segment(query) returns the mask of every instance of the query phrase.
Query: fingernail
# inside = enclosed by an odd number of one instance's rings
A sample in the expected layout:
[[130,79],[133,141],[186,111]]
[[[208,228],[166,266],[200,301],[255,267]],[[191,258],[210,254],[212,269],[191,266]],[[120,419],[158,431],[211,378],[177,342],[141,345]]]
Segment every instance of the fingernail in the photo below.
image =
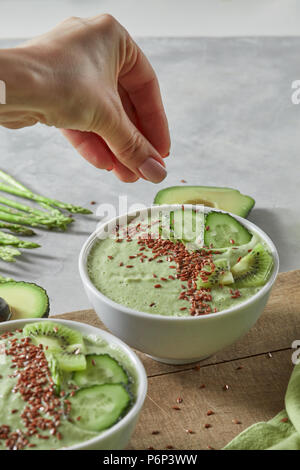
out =
[[154,183],[158,183],[160,182],[166,177],[167,173],[164,167],[156,160],[150,157],[146,160],[143,163],[139,168],[139,170],[146,179]]
[[164,155],[161,156],[164,158],[165,158],[169,156],[170,154],[170,152],[169,152]]

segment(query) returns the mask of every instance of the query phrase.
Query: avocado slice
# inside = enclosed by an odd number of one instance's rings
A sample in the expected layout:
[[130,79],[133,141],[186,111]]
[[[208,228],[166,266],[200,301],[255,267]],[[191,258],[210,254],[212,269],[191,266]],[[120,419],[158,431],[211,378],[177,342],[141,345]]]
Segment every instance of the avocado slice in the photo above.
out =
[[49,316],[49,299],[45,290],[41,287],[33,283],[23,282],[12,281],[8,282],[0,282],[0,298],[4,299],[9,306],[12,314],[11,320],[27,318],[40,318]]
[[163,204],[202,204],[206,206],[230,212],[245,218],[249,213],[255,204],[255,200],[249,196],[241,194],[238,190],[232,188],[205,186],[173,186],[161,190],[157,193],[154,200],[154,204],[162,205]]

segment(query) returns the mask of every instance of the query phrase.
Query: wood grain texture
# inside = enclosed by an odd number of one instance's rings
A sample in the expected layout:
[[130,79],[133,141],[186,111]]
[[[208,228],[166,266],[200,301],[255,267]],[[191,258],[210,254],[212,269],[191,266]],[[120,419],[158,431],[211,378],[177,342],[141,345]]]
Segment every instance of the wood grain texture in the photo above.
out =
[[[216,364],[222,362],[251,356],[278,350],[289,348],[294,340],[300,338],[300,270],[279,274],[266,307],[261,317],[251,330],[242,338],[231,346],[201,362],[201,366],[211,364]],[[191,369],[194,365],[175,366],[171,365],[157,363],[141,353],[137,352],[146,369],[148,376],[162,374],[179,370]],[[100,328],[106,329],[93,310],[83,310],[64,314],[57,317],[64,318],[91,324]]]
[[[263,355],[216,365],[207,366],[197,370],[182,371],[171,374],[149,378],[149,387],[146,401],[138,425],[130,443],[129,449],[146,449],[150,446],[159,449],[163,449],[170,445],[177,449],[207,449],[209,445],[216,449],[220,449],[241,431],[253,423],[269,419],[276,415],[284,406],[284,395],[292,368],[291,357],[291,350],[274,353],[271,357]],[[183,400],[182,404],[177,405],[176,400],[180,396]],[[214,414],[207,417],[207,410],[212,410]],[[241,424],[233,424],[234,419],[240,420]],[[179,406],[180,410],[173,410],[172,405]],[[223,385],[228,385],[229,389],[224,392]],[[160,432],[157,436],[151,434],[156,430]],[[211,428],[206,429],[204,424],[211,424]],[[186,433],[187,428],[195,434]],[[237,371],[238,366],[244,367]],[[206,388],[200,388],[203,383]]]
[[[138,425],[130,443],[129,449],[146,449],[150,446],[160,450],[172,445],[175,449],[206,449],[210,446],[217,449],[221,448],[243,429],[256,422],[270,419],[284,407],[284,397],[289,377],[293,367],[291,360],[291,344],[296,339],[300,339],[300,270],[279,274],[268,303],[260,319],[247,335],[230,347],[200,363],[180,366],[173,366],[157,363],[141,353],[137,352],[143,363],[147,372],[149,383],[148,395]],[[80,321],[105,329],[105,328],[92,309],[64,314],[56,317]],[[175,402],[178,397],[184,399],[180,405]],[[215,411],[210,417],[206,415],[208,410]],[[225,384],[229,386],[227,391],[222,390]],[[234,424],[232,420],[238,420],[242,424]],[[180,410],[172,409],[174,405],[179,406]],[[204,428],[205,424],[211,424],[210,428]],[[152,431],[160,431],[154,436]],[[187,433],[188,428],[194,433]]]

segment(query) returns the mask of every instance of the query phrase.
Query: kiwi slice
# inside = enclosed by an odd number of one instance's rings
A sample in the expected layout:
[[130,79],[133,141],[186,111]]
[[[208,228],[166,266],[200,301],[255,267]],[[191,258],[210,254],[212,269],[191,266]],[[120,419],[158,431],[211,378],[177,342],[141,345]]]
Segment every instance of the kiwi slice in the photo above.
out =
[[28,324],[23,328],[24,335],[30,337],[34,344],[42,344],[45,350],[52,353],[56,359],[61,370],[69,371],[84,370],[86,366],[86,362],[84,353],[85,351],[84,341],[80,332],[69,328],[62,324],[49,321],[42,321],[44,322],[39,322]]
[[273,265],[273,259],[271,255],[265,250],[261,243],[258,243],[250,253],[245,256],[237,263],[230,269],[233,275],[236,288],[237,287],[256,287],[264,285],[268,279],[270,275]]
[[55,357],[58,363],[60,369],[67,372],[80,371],[82,371],[86,369],[86,358],[84,354],[80,353],[76,354],[76,351],[75,353],[71,353],[66,351],[62,351],[62,352],[55,353]]
[[214,263],[215,267],[215,271],[207,271],[205,274],[206,279],[199,278],[197,281],[197,289],[206,288],[210,288],[219,285],[229,285],[234,283],[234,279],[232,274],[228,268],[228,264],[226,259],[220,258],[222,259],[217,259]]

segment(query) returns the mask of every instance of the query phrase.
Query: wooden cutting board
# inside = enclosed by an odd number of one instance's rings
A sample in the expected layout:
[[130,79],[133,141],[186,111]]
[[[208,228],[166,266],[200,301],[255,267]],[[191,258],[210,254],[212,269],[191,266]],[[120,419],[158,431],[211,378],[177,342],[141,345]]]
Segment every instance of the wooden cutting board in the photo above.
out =
[[[174,449],[194,449],[221,448],[241,431],[253,423],[270,419],[283,408],[285,392],[293,366],[291,359],[292,352],[291,345],[295,339],[300,339],[300,270],[279,274],[268,303],[259,320],[249,333],[232,346],[198,364],[175,366],[157,363],[141,353],[137,352],[146,369],[149,383],[148,393],[138,425],[129,445],[129,449],[146,449],[150,447],[157,449],[164,449],[171,445]],[[105,329],[93,310],[65,313],[56,317],[84,322]]]

